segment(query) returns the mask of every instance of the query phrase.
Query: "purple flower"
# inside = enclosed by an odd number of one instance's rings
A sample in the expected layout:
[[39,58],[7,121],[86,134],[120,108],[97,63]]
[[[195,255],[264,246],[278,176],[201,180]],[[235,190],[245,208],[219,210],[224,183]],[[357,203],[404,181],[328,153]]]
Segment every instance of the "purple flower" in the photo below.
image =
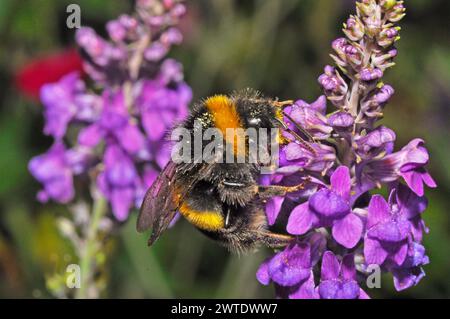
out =
[[344,106],[345,102],[345,98],[347,94],[348,90],[348,85],[339,73],[334,67],[330,66],[326,66],[324,70],[324,74],[321,75],[318,79],[319,84],[322,86],[327,97],[335,106],[340,107]]
[[347,21],[344,25],[344,30],[343,30],[346,36],[352,41],[358,41],[362,39],[364,35],[364,26],[362,22],[359,18],[360,17],[354,16],[352,15]]
[[415,193],[405,186],[400,184],[396,187],[395,200],[391,204],[393,208],[393,211],[396,211],[398,215],[402,216],[407,219],[410,223],[412,236],[415,241],[420,242],[422,239],[424,232],[428,232],[428,228],[426,227],[421,215],[426,209],[428,205],[428,200],[424,197],[420,197]]
[[[366,265],[359,265],[358,270],[370,264],[380,265],[383,271],[392,272],[397,290],[403,290],[417,284],[424,276],[422,266],[429,262],[421,243],[423,234],[429,231],[421,216],[427,205],[423,185],[436,188],[436,184],[425,168],[430,158],[422,140],[414,140],[398,152],[394,152],[395,133],[391,128],[376,125],[384,115],[384,108],[395,93],[394,88],[383,83],[384,72],[394,66],[394,59],[399,52],[393,46],[398,39],[400,29],[396,24],[404,15],[405,9],[401,0],[380,1],[366,0],[356,2],[357,14],[350,17],[344,25],[345,38],[339,38],[332,42],[333,57],[336,67],[326,66],[318,80],[326,97],[337,109],[326,115],[327,104],[324,97],[310,105],[301,101],[286,109],[288,116],[284,119],[290,130],[283,134],[289,142],[280,149],[280,167],[270,179],[270,184],[292,186],[306,180],[308,185],[301,191],[270,199],[265,205],[269,224],[273,225],[282,211],[282,216],[289,216],[286,231],[303,239],[319,234],[326,236],[325,246],[330,250],[323,255],[321,251],[311,264],[312,273],[317,274],[317,264],[322,258],[322,272],[319,286],[315,288],[312,274],[298,284],[283,286],[273,280],[269,263],[262,265],[259,275],[266,279],[265,284],[274,281],[278,297],[293,298],[297,296],[315,298],[369,298],[360,288],[357,279],[368,275],[363,272],[357,277],[353,259],[355,255],[347,255],[350,248],[363,261],[360,255],[363,251]],[[378,194],[370,198],[372,192],[383,187],[392,192],[388,202]],[[292,267],[299,267],[295,271],[306,270],[300,265],[292,262]],[[289,273],[296,273],[290,267]],[[367,208],[367,198],[371,199]],[[303,128],[298,129],[294,122]],[[401,183],[402,178],[408,186]],[[293,130],[298,134],[289,134]]]
[[338,38],[332,42],[332,47],[338,56],[331,55],[335,61],[339,66],[344,67],[348,64],[358,67],[362,63],[362,59],[363,55],[361,49],[359,45],[355,43],[351,44],[344,38]]
[[[268,220],[269,225],[273,225],[276,221],[280,212],[284,209],[288,209],[289,210],[296,206],[299,198],[307,198],[312,194],[317,191],[318,186],[314,183],[310,183],[305,186],[305,188],[296,192],[287,194],[285,197],[277,196],[273,197],[267,201],[266,206],[266,213]],[[270,185],[293,186],[299,185],[300,183],[304,182],[305,175],[299,174],[291,174],[287,175],[283,174],[275,174],[261,179],[261,185]]]
[[[321,96],[314,102],[310,104],[302,100],[295,102],[295,104],[289,107],[285,108],[285,112],[290,118],[285,118],[285,121],[292,130],[298,131],[295,125],[291,121],[291,119],[299,125],[311,135],[318,139],[326,139],[332,131],[332,127],[328,126],[326,117],[324,116],[326,109],[326,100],[325,96]],[[292,138],[292,137],[289,133],[285,133],[285,135]]]
[[186,117],[188,110],[188,106],[192,98],[192,93],[190,87],[183,82],[178,83],[175,87],[168,87],[167,84],[176,81],[180,82],[179,69],[171,62],[165,65],[164,71],[160,76],[159,80],[147,81],[143,82],[140,94],[136,102],[141,114],[144,128],[148,136],[151,141],[158,141],[162,139],[173,126],[178,121]]
[[103,161],[105,167],[103,171],[98,177],[97,181],[98,187],[111,204],[114,216],[120,221],[124,221],[128,217],[129,211],[134,205],[136,193],[139,188],[140,179],[135,166],[131,158],[117,145],[112,144],[107,146]]
[[312,272],[312,268],[318,261],[326,246],[326,239],[320,234],[316,233],[309,237],[306,241],[293,243],[274,256],[264,261],[259,268],[257,272],[257,278],[260,283],[267,285],[273,280],[279,297],[295,299],[318,299],[318,295],[314,283],[314,276]]
[[290,174],[295,173],[301,170],[307,170],[317,172],[326,173],[328,169],[332,167],[336,158],[335,152],[334,148],[323,144],[313,143],[309,144],[309,147],[302,143],[292,142],[281,149],[279,163],[280,167],[277,171],[277,173],[284,174]]
[[59,142],[56,142],[47,153],[33,158],[30,162],[28,167],[31,174],[45,187],[37,195],[39,201],[44,202],[48,201],[50,199],[60,203],[66,203],[70,201],[74,198],[73,173],[69,162],[66,155],[66,150],[63,144]]
[[339,112],[332,114],[328,119],[328,124],[334,128],[335,130],[339,130],[351,128],[353,126],[354,122],[354,118],[349,113],[345,112]]
[[98,35],[96,33],[92,28],[84,27],[77,30],[76,37],[77,42],[80,46],[90,57],[95,64],[102,67],[105,67],[112,63],[119,61],[126,56],[126,52],[121,48],[114,46]]
[[344,256],[342,262],[339,261],[333,252],[328,251],[323,254],[321,273],[321,281],[318,287],[319,296],[323,299],[368,299],[367,295],[359,286],[356,280],[356,271],[354,263],[354,256],[351,254]]
[[357,152],[359,156],[363,159],[368,159],[373,158],[379,155],[384,152],[384,153],[388,154],[392,153],[394,147],[394,143],[396,139],[396,135],[394,131],[384,126],[380,126],[369,133],[367,135],[356,138]]
[[334,239],[340,244],[347,248],[353,248],[359,241],[362,235],[363,227],[362,219],[351,211],[350,199],[351,181],[349,169],[345,166],[341,166],[331,175],[331,187],[322,189],[310,197],[309,201],[296,207],[291,213],[287,227],[288,232],[294,235],[303,235],[313,228],[324,227],[332,227],[332,234]]
[[382,114],[383,108],[390,99],[394,95],[395,91],[390,85],[383,85],[382,87],[375,90],[362,102],[362,107],[361,111],[369,118],[379,118]]
[[428,163],[429,157],[427,149],[424,146],[424,141],[420,139],[415,139],[402,149],[401,153],[404,157],[403,162],[400,168],[400,174],[411,189],[419,196],[424,196],[424,189],[423,184],[425,184],[429,187],[433,188],[437,187],[436,183],[424,167]]
[[136,40],[139,23],[134,17],[124,14],[117,19],[107,22],[106,28],[110,37],[113,41],[121,43],[126,40]]
[[425,252],[425,247],[420,244],[416,243],[412,243],[408,252],[408,254],[402,266],[400,267],[393,266],[390,269],[394,277],[394,285],[397,291],[402,291],[411,287],[415,286],[425,277],[425,273],[422,266],[429,264],[429,259]]
[[433,188],[438,187],[430,174],[426,171],[425,167],[428,163],[429,159],[429,155],[427,150],[424,146],[424,141],[420,139],[416,139],[412,141],[398,152],[393,153],[383,158],[374,160],[364,163],[360,169],[364,175],[368,176],[371,181],[378,182],[390,182],[395,181],[400,177],[402,177],[411,189],[420,197],[424,195],[424,188],[423,184],[425,184],[429,187]]
[[375,264],[382,265],[387,258],[391,258],[399,267],[405,260],[408,248],[408,237],[410,233],[410,223],[406,220],[393,212],[383,197],[379,195],[374,195],[371,200],[368,208],[367,231],[364,244],[364,253],[367,264]]
[[395,265],[400,266],[404,263],[408,253],[408,248],[412,239],[421,240],[423,229],[417,228],[416,225],[421,213],[427,208],[427,201],[424,197],[419,197],[405,187],[400,185],[391,193],[389,205],[381,195],[374,195],[369,203],[367,220],[364,253],[367,264],[376,264],[381,265],[386,261],[392,261]]
[[294,286],[307,279],[308,279],[311,273],[311,250],[309,244],[299,243],[295,243],[288,246],[282,251],[263,263],[257,273],[257,277],[260,282],[267,285],[272,281],[282,286]]
[[45,125],[44,130],[45,134],[50,135],[59,140],[65,135],[67,127],[72,120],[91,121],[95,119],[98,115],[100,107],[99,100],[93,95],[85,94],[85,85],[81,80],[78,73],[72,73],[62,78],[58,83],[44,85],[41,91],[41,100],[44,106]]
[[372,68],[368,67],[361,70],[359,74],[361,80],[364,81],[370,82],[371,81],[377,80],[383,77],[383,71],[380,69],[376,68]]
[[123,91],[115,92],[105,91],[103,95],[103,111],[98,121],[82,130],[79,135],[78,140],[79,144],[89,147],[95,147],[99,142],[108,138],[113,138],[127,151],[131,154],[135,154],[141,150],[144,146],[145,137],[139,129],[137,125],[133,122],[125,106]]

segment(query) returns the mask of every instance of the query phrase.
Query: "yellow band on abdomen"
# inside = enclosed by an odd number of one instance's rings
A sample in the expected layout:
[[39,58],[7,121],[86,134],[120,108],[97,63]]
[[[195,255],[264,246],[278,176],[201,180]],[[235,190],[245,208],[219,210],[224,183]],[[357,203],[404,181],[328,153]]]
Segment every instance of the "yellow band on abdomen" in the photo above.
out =
[[210,231],[216,231],[223,228],[225,224],[224,219],[220,212],[210,211],[197,211],[192,209],[185,203],[183,203],[179,210],[182,215],[191,223],[195,226],[203,230]]

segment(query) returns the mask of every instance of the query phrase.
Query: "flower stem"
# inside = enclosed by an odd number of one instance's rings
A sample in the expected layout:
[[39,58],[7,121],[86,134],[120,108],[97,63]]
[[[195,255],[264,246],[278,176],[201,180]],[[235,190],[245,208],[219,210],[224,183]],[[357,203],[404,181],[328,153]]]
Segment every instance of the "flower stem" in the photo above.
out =
[[95,255],[98,250],[98,238],[99,224],[107,209],[107,203],[106,199],[102,197],[97,197],[94,202],[93,209],[90,222],[86,233],[86,237],[81,249],[80,256],[80,263],[81,283],[80,287],[77,291],[75,297],[78,299],[84,299],[97,296],[97,293],[93,294],[91,288],[95,289],[95,283],[93,282],[95,269],[95,260],[94,262]]

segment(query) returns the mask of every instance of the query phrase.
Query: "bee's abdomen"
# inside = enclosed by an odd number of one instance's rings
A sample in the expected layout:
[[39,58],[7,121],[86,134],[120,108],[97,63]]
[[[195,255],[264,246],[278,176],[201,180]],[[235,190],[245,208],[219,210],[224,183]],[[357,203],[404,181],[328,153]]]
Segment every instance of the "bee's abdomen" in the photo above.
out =
[[215,211],[201,211],[192,209],[185,201],[179,209],[181,214],[192,224],[198,228],[202,230],[209,231],[213,231],[211,232],[217,231],[225,227],[225,222],[221,212]]

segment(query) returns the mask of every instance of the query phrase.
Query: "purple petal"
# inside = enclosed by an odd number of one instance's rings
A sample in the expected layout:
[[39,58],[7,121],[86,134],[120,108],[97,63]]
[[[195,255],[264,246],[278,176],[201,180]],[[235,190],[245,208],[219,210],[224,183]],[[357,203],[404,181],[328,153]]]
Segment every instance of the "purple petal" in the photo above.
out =
[[310,275],[311,267],[310,249],[309,245],[303,244],[290,245],[283,251],[273,257],[269,264],[269,274],[273,281],[283,286],[293,286],[306,279]]
[[[406,157],[405,161],[406,165],[406,169],[413,169],[415,167],[422,166],[428,163],[429,159],[429,155],[427,150],[424,146],[425,142],[421,139],[415,139],[409,143],[401,150],[406,152]],[[402,169],[405,169],[403,166]]]
[[407,256],[408,250],[408,245],[405,243],[399,247],[397,252],[394,254],[393,259],[395,263],[399,266],[401,266],[404,262]]
[[161,140],[164,136],[167,130],[165,123],[159,118],[159,114],[157,112],[153,112],[147,111],[149,112],[144,112],[143,116],[142,114],[143,125],[148,136],[151,141],[157,141]]
[[432,188],[436,188],[437,186],[437,184],[429,173],[425,170],[422,174],[422,178],[424,182],[428,187]]
[[310,206],[313,210],[324,217],[329,218],[338,218],[344,215],[350,211],[350,206],[348,202],[342,197],[333,191],[326,189],[322,189],[313,195],[309,200]]
[[269,263],[271,258],[267,258],[260,266],[257,271],[256,275],[257,279],[261,284],[265,285],[269,285],[270,281],[269,270]]
[[356,281],[352,280],[352,281],[343,282],[339,290],[337,295],[337,299],[358,299],[359,297],[360,292],[360,288]]
[[425,211],[428,204],[428,200],[424,197],[419,197],[407,187],[400,184],[398,188],[396,198],[399,208],[399,215],[403,216],[408,219],[411,219],[419,215]]
[[369,295],[362,289],[360,289],[359,295],[359,299],[371,299]]
[[334,239],[340,244],[349,249],[354,248],[361,238],[363,229],[363,224],[361,219],[357,215],[350,213],[345,217],[335,222],[332,229],[332,234]]
[[311,272],[309,278],[302,283],[301,283],[299,287],[294,293],[290,293],[289,296],[290,299],[319,299],[320,297],[315,287],[314,279],[314,275],[312,271]]
[[277,196],[272,198],[267,202],[266,207],[266,214],[268,218],[268,224],[271,226],[275,224],[276,220],[281,209],[283,203],[285,199],[285,197],[284,197]]
[[425,275],[424,270],[420,267],[416,267],[411,269],[393,269],[392,271],[394,278],[394,286],[397,291],[402,291],[417,285]]
[[414,240],[421,242],[423,237],[424,232],[428,233],[429,229],[426,226],[424,221],[419,214],[418,216],[417,216],[410,220],[411,226],[411,230]]
[[330,116],[328,120],[328,124],[336,128],[347,128],[353,125],[354,123],[354,118],[349,113],[343,112],[339,112]]
[[412,190],[420,197],[424,196],[424,191],[423,182],[421,174],[415,171],[410,171],[402,173],[401,174],[401,175],[407,184],[410,188]]
[[327,280],[320,283],[318,289],[319,294],[322,299],[337,299],[338,294],[341,287],[340,286],[340,282],[338,281]]
[[388,253],[380,244],[377,240],[371,239],[367,237],[365,238],[364,247],[364,252],[365,260],[367,265],[377,264],[378,265],[382,265],[383,263],[386,259],[388,255]]
[[144,136],[136,125],[128,124],[116,132],[116,136],[122,146],[125,150],[131,154],[135,154],[136,153],[143,148],[145,140]]
[[356,270],[354,260],[354,255],[352,254],[349,254],[345,255],[342,261],[341,270],[341,275],[343,279],[348,280],[356,280]]
[[123,189],[113,189],[111,195],[110,202],[111,200],[112,210],[114,215],[118,221],[124,221],[128,218],[129,211],[133,204],[134,194],[133,190],[129,188]]
[[285,154],[286,158],[286,160],[291,161],[297,160],[305,157],[305,152],[301,145],[300,145],[296,143],[289,143],[283,150]]
[[382,223],[375,226],[368,231],[368,236],[385,242],[397,243],[402,241],[406,239],[410,231],[410,223],[407,221],[400,221],[396,222],[392,221],[390,222]]
[[323,95],[322,95],[314,102],[310,104],[311,109],[312,108],[323,115],[325,115],[326,111],[327,104],[327,100],[325,96]]
[[73,186],[73,178],[71,174],[62,174],[59,178],[47,183],[44,185],[45,191],[49,197],[60,203],[65,204],[69,202],[74,198],[75,194]]
[[351,185],[351,181],[350,172],[349,168],[345,166],[339,166],[334,172],[331,177],[331,186],[332,190],[341,196],[345,199],[348,200],[350,196]]
[[104,136],[104,132],[100,126],[96,124],[93,124],[81,130],[78,137],[78,142],[79,144],[87,147],[91,147],[91,148],[96,146]]
[[340,270],[340,264],[337,258],[334,254],[334,253],[330,251],[326,251],[323,256],[321,270],[321,280],[333,280],[339,278]]
[[380,223],[386,222],[390,219],[391,215],[390,207],[384,198],[380,195],[374,195],[371,200],[369,204],[368,211],[367,225],[365,226],[369,229]]
[[310,211],[308,202],[300,205],[295,208],[290,214],[287,226],[287,230],[290,234],[297,235],[302,235],[309,231],[311,228],[315,219],[314,214]]

